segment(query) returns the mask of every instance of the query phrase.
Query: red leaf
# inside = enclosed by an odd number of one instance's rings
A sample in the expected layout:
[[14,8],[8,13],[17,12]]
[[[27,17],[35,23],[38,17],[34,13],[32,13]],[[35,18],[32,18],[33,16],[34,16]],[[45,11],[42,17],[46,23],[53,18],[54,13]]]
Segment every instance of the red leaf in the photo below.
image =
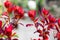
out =
[[36,10],[29,10],[28,12],[28,16],[32,19],[31,20],[35,21],[34,20],[36,16]]
[[42,11],[44,15],[48,15],[49,11],[44,8],[43,7]]
[[8,8],[7,9],[8,13],[10,13],[14,10],[12,9],[14,8],[10,7]]
[[43,28],[45,27],[40,23],[36,22],[38,23],[35,23],[35,27],[38,28],[38,26],[41,26]]
[[42,30],[38,30],[33,33],[39,32],[37,33],[42,33]]
[[59,40],[60,38],[60,33],[59,31],[56,35]]
[[47,31],[44,33],[49,35],[49,32]]
[[37,39],[32,39],[35,40]]
[[38,19],[37,17],[34,21],[34,23],[38,22],[39,17]]
[[33,24],[27,24],[26,27],[31,26],[33,26]]
[[48,16],[49,22],[53,22],[54,23],[56,21],[55,17],[54,17],[51,15]]
[[41,40],[39,37],[38,40]]
[[46,35],[44,35],[43,38],[43,40],[48,40],[48,36]]
[[56,24],[55,26],[57,31],[59,32],[58,26]]
[[0,29],[2,26],[2,21],[0,19]]
[[8,27],[5,27],[5,33],[9,38],[11,36],[13,28],[13,25],[8,25]]
[[21,19],[24,15],[24,11],[23,8],[18,6],[14,6],[14,11],[15,15],[18,15]]
[[45,23],[45,20],[41,19],[43,20],[39,20],[43,23]]
[[40,38],[42,36],[43,38],[43,34],[41,32],[39,35]]
[[1,15],[8,16],[8,12],[3,12],[3,14]]
[[60,17],[58,20],[58,24],[60,27]]
[[56,24],[49,24],[48,27],[49,28],[53,29],[55,25]]
[[7,8],[11,7],[12,5],[13,4],[9,1],[5,1],[7,2],[4,2],[4,6]]

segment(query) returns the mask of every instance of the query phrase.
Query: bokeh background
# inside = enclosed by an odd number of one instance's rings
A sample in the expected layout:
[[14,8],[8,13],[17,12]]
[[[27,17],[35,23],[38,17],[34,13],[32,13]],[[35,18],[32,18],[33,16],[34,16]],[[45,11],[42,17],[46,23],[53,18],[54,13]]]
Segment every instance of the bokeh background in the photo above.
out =
[[[55,17],[60,17],[60,0],[9,0],[12,2],[16,5],[22,6],[24,9],[28,11],[30,9],[38,9],[37,6],[37,5],[41,5],[40,6],[45,8],[51,11],[52,15],[53,13]],[[2,5],[5,0],[0,0],[0,11],[0,13],[3,8],[1,6],[4,6]],[[29,4],[29,1],[35,1],[33,2]],[[35,4],[36,4],[36,5],[35,6]],[[31,6],[28,6],[29,5]],[[2,9],[1,10],[1,8],[2,8]]]
[[[25,11],[31,10],[30,9],[38,10],[39,8],[43,8],[43,7],[49,10],[51,12],[51,14],[53,14],[56,18],[59,18],[60,17],[60,0],[9,0],[14,3],[15,5],[22,6],[24,8]],[[37,34],[33,34],[34,31],[37,30],[34,27],[28,27],[27,29],[25,26],[21,26],[20,24],[19,27],[17,30],[14,30],[18,35],[19,36],[19,40],[31,40],[31,38],[38,38],[38,33]],[[3,12],[7,10],[5,9],[3,4],[6,0],[0,0],[0,16],[2,13]],[[24,25],[26,25],[27,23],[32,23],[33,24],[33,23],[27,15],[25,15],[27,17],[24,20],[21,20],[19,22],[23,23]],[[52,37],[53,33],[52,32],[50,37],[49,40],[55,40],[53,37],[53,36]],[[53,32],[53,31],[52,31]]]

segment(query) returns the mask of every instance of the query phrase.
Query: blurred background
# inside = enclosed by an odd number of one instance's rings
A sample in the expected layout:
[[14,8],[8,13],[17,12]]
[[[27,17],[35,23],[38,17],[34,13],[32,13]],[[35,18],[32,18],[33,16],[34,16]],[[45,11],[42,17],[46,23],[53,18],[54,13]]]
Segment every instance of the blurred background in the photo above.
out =
[[[60,17],[60,0],[9,0],[9,1],[13,2],[14,5],[22,6],[25,11],[31,10],[32,9],[32,10],[41,10],[43,7],[47,9],[51,12],[51,14],[53,14],[57,18],[57,17]],[[20,40],[24,40],[25,39],[25,40],[28,40],[25,37],[27,37],[29,39],[29,38],[32,34],[34,35],[33,32],[35,31],[34,27],[28,28],[22,26],[18,30],[16,30],[17,34],[20,36]],[[3,3],[5,2],[6,0],[0,0],[0,14],[2,14],[2,12],[7,11],[5,10],[4,5]],[[27,23],[34,23],[30,19],[27,18],[27,19],[24,20],[20,20],[21,23],[27,24]],[[51,39],[50,40],[54,40],[51,33]],[[28,34],[28,35],[31,35],[29,37],[27,36],[26,35]],[[38,14],[38,11],[37,11],[37,14]],[[30,22],[27,22],[27,21],[30,21]],[[24,37],[23,35],[25,35]],[[34,36],[32,36],[33,38]],[[20,30],[20,29],[22,29]],[[32,32],[32,31],[34,31]],[[29,33],[29,32],[31,32]],[[15,31],[15,30],[14,30]],[[20,31],[20,32],[19,31]],[[24,39],[23,38],[24,38]]]
[[[16,5],[22,6],[25,10],[29,10],[29,9],[39,9],[37,8],[37,5],[40,5],[40,7],[43,7],[51,11],[50,11],[52,14],[54,14],[55,17],[60,17],[60,0],[9,0],[14,3]],[[2,7],[1,6],[2,4],[5,0],[0,0],[0,10]],[[1,11],[0,11],[1,14]],[[32,1],[34,1],[32,2]],[[33,4],[32,3],[33,3]]]
[[[60,17],[60,0],[9,0],[12,2],[16,5],[22,6],[24,9],[24,10],[28,11],[30,9],[34,9],[38,10],[40,8],[41,9],[43,7],[49,10],[50,10],[51,13],[56,17]],[[2,5],[5,0],[0,0],[0,10],[0,14],[2,11],[1,10],[3,9],[2,6],[4,5]],[[39,8],[38,9],[38,7],[39,7]]]

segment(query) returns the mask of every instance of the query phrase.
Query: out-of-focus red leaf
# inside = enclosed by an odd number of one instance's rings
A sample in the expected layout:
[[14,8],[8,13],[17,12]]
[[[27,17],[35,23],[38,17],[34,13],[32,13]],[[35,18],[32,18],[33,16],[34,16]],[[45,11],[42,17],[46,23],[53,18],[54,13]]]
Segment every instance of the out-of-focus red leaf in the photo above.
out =
[[39,37],[38,40],[41,40]]
[[47,40],[49,39],[45,39],[43,40]]
[[39,32],[37,33],[42,33],[43,31],[38,29],[38,30],[33,33]]
[[46,23],[48,24],[49,23],[46,17],[45,19]]
[[11,7],[12,5],[12,3],[11,2],[7,0],[8,1],[4,2],[4,6],[7,8]]
[[38,29],[38,25],[39,27],[38,23],[35,23],[35,28]]
[[59,32],[59,30],[56,24],[55,26],[57,31]]
[[48,40],[48,36],[46,35],[44,35],[43,38],[43,40]]
[[56,18],[51,15],[48,16],[49,22],[50,22],[54,23],[56,20]]
[[42,36],[43,38],[43,34],[41,32],[39,35],[40,38]]
[[9,38],[11,36],[13,28],[13,25],[9,24],[11,25],[8,25],[8,27],[5,27],[5,36],[6,34]]
[[31,20],[35,20],[36,14],[36,10],[29,10],[28,12],[28,16],[29,16]]
[[47,31],[44,33],[49,35],[49,32]]
[[27,24],[26,27],[33,26],[33,24]]
[[56,34],[58,40],[59,38],[60,40],[60,32],[59,32]]
[[50,24],[49,26],[48,24],[48,28],[49,28],[53,29],[55,25],[54,24]]
[[7,16],[8,16],[8,12],[3,12],[2,15]]
[[49,13],[49,11],[44,8],[43,7],[42,11],[44,15],[48,15]]
[[56,40],[60,40],[60,38],[58,39]]
[[12,7],[8,7],[10,8],[7,8],[7,12],[10,13],[13,11]]
[[35,24],[37,22],[39,18],[36,18],[34,21]]
[[37,22],[36,24],[35,22],[35,26],[37,30],[39,25],[41,27],[43,28],[45,27],[41,24]]
[[2,26],[2,21],[0,19],[0,29]]
[[45,20],[39,20],[43,23],[45,23]]
[[58,24],[60,27],[60,17],[58,20]]
[[35,40],[37,39],[32,39]]

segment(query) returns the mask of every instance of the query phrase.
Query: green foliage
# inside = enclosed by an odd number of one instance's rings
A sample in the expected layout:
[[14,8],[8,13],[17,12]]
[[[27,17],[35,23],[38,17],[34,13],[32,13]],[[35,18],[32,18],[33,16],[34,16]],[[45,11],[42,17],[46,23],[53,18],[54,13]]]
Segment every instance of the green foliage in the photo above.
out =
[[12,3],[14,3],[14,5],[22,6],[23,8],[28,10],[29,9],[28,6],[28,0],[11,0]]
[[18,38],[18,35],[14,34],[16,35],[13,36]]
[[27,5],[28,0],[11,0],[11,2],[12,2],[16,5],[17,5],[21,6],[26,7]]
[[0,7],[0,17],[3,10],[1,9],[3,8],[1,4]]
[[0,35],[0,38],[2,38],[2,35]]
[[54,13],[55,12],[53,7],[49,10]]
[[0,5],[0,8],[2,8],[2,5]]
[[5,34],[4,38],[8,38]]

